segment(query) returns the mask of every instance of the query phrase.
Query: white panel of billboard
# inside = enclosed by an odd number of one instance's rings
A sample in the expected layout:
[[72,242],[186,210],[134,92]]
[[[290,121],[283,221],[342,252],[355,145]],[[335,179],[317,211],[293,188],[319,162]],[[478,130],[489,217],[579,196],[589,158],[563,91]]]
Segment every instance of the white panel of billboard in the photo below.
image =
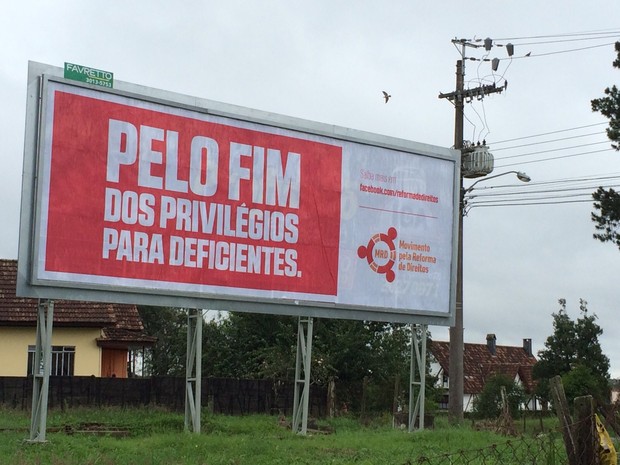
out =
[[192,307],[271,313],[448,325],[453,321],[459,166],[458,151],[231,106],[117,81],[113,90],[62,79],[62,69],[30,63],[19,257],[18,292],[22,296]]

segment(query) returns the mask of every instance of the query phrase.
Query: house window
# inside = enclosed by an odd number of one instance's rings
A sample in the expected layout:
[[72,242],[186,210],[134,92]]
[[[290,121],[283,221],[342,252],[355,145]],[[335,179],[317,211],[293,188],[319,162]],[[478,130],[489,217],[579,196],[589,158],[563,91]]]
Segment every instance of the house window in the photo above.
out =
[[[50,376],[73,376],[74,372],[75,350],[75,346],[52,346],[51,365]],[[32,376],[34,373],[34,363],[36,346],[30,345],[28,348],[28,373]]]

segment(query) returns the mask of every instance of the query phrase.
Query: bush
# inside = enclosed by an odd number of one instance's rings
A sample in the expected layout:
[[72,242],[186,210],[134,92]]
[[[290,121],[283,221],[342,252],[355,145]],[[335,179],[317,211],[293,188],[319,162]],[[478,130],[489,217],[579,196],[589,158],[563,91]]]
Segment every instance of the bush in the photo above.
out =
[[502,411],[502,402],[501,387],[505,387],[507,401],[510,413],[513,418],[517,416],[520,406],[525,402],[525,395],[523,389],[510,378],[503,375],[497,375],[488,379],[481,394],[473,401],[473,409],[474,413],[477,418],[498,418]]

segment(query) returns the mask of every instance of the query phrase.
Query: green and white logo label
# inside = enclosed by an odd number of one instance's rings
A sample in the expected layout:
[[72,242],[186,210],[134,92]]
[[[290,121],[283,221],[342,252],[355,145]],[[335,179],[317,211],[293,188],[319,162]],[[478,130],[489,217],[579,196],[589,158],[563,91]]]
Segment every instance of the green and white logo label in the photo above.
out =
[[101,70],[71,63],[65,63],[64,68],[64,78],[91,84],[111,88],[113,87],[113,73],[108,71]]

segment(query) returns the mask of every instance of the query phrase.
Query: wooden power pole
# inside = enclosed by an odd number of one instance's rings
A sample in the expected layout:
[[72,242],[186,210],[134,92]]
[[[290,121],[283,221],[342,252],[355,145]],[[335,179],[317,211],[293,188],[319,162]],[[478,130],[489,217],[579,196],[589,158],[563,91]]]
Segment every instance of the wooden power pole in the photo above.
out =
[[[461,170],[460,189],[458,247],[455,319],[454,326],[450,327],[449,332],[450,342],[448,415],[451,424],[459,424],[463,422],[464,375],[463,358],[464,347],[463,304],[463,228],[464,206],[463,172]],[[464,40],[455,41],[462,45],[462,59],[457,61],[456,68],[456,91],[444,94],[440,93],[438,98],[445,98],[451,101],[455,108],[454,148],[461,151],[464,146],[463,136],[464,130],[464,104],[467,99],[482,99],[486,95],[503,91],[506,86],[498,87],[494,84],[465,90],[464,85],[465,68],[464,63],[466,46],[478,47]]]

